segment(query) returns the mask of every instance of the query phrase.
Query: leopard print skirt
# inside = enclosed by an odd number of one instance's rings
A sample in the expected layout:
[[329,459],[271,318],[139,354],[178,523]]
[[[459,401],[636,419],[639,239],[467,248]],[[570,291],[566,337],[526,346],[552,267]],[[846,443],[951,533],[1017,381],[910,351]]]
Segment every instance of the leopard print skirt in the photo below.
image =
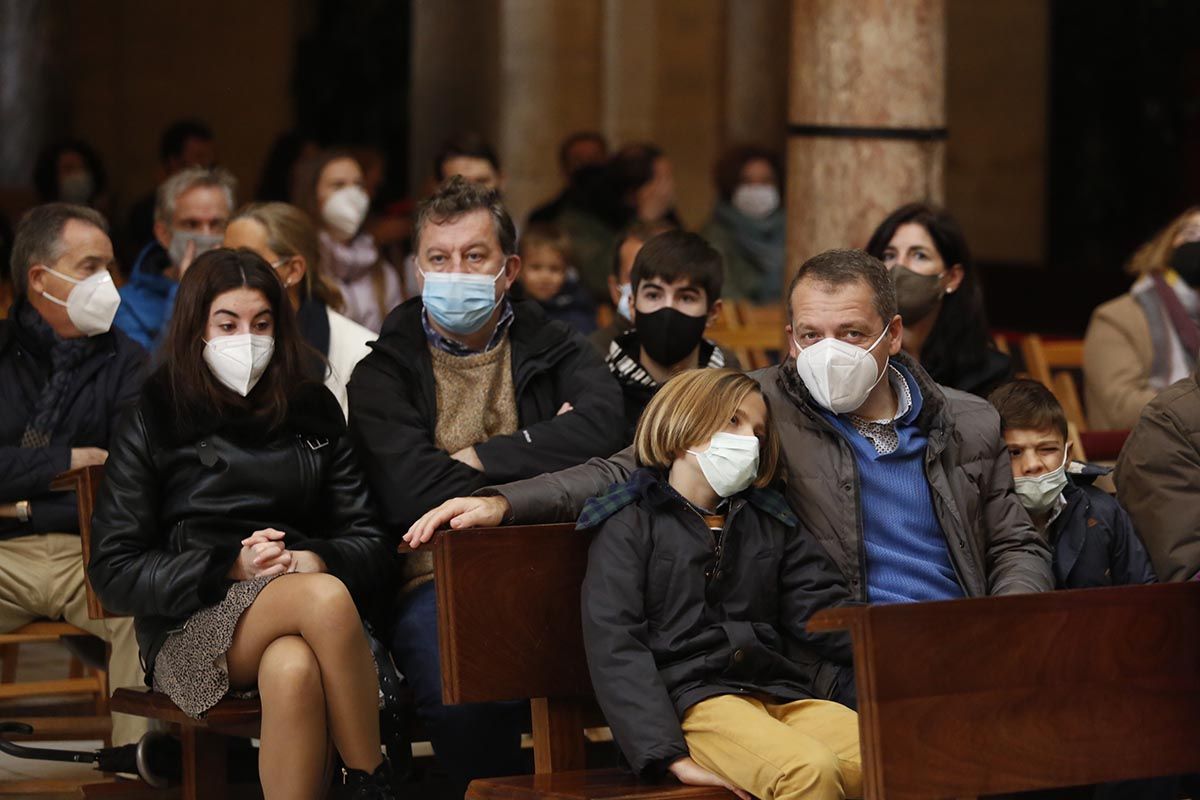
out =
[[253,691],[231,693],[226,658],[239,619],[266,585],[277,575],[236,582],[230,588],[222,601],[194,613],[184,624],[183,628],[170,634],[164,642],[155,659],[153,674],[153,689],[166,695],[189,716],[198,719],[227,695],[251,697],[258,693]]

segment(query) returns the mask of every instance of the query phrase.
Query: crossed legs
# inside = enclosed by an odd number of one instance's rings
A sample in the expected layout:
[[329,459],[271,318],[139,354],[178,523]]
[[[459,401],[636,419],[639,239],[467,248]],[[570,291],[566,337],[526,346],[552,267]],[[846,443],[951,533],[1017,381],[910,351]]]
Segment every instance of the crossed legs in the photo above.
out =
[[262,700],[260,776],[265,798],[319,798],[323,795],[328,742],[330,738],[348,767],[371,773],[382,761],[378,720],[378,684],[374,663],[353,599],[340,580],[324,573],[284,575],[268,584],[241,617],[226,657],[231,687],[241,689],[257,686]]

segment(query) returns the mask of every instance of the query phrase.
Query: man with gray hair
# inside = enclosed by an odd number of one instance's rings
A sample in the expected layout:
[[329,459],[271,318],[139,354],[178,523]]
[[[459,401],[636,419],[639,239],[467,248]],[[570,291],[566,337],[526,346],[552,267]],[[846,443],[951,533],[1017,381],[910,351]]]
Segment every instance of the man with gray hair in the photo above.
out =
[[[11,262],[15,299],[8,318],[0,321],[0,631],[10,631],[39,618],[62,619],[110,642],[109,683],[114,688],[143,684],[132,618],[93,620],[87,614],[82,555],[74,495],[49,490],[54,476],[73,468],[103,464],[116,421],[140,393],[146,359],[142,349],[110,325],[120,300],[109,273],[115,259],[105,220],[98,212],[82,206],[54,203],[36,207],[23,217],[16,232]],[[132,743],[146,730],[145,720],[114,714],[113,739],[117,745]]]
[[235,207],[236,179],[223,168],[191,167],[172,175],[159,186],[156,199],[154,230],[155,239],[142,250],[134,264],[129,281],[121,290],[122,304],[114,324],[148,350],[154,350],[172,314],[178,282],[197,255],[220,246],[227,223]]
[[[419,515],[442,500],[493,484],[579,464],[590,457],[610,453],[623,444],[623,404],[620,388],[588,342],[562,322],[549,320],[535,302],[511,302],[506,294],[521,267],[513,221],[494,191],[455,175],[419,209],[413,239],[421,294],[391,312],[372,351],[358,364],[349,383],[350,427],[373,490],[381,520],[398,538]],[[522,772],[520,744],[522,709],[513,705],[442,706],[432,561],[425,552],[403,557],[390,644],[397,666],[412,685],[417,708],[427,726],[438,758],[463,792],[469,779]]]

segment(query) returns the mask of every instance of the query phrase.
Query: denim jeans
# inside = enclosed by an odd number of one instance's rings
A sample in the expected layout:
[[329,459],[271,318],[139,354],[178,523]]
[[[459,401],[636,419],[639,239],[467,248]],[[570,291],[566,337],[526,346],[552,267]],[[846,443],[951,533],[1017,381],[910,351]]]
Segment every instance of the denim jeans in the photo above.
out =
[[389,644],[395,664],[412,689],[417,711],[429,734],[438,762],[463,793],[471,779],[526,773],[530,770],[520,747],[521,734],[529,724],[528,702],[483,703],[446,706],[442,702],[440,659],[438,639],[435,585],[428,581],[401,598],[390,631]]

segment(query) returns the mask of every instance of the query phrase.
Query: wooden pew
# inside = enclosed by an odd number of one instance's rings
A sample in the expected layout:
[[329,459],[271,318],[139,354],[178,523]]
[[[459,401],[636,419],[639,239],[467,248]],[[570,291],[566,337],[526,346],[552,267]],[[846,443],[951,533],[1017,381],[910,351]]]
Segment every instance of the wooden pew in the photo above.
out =
[[1200,583],[1084,590],[911,605],[888,605],[819,611],[808,624],[809,631],[848,629],[853,637],[866,799],[961,797],[1071,786],[1200,771]]
[[627,798],[631,800],[731,800],[734,795],[723,789],[683,786],[672,778],[659,783],[642,782],[620,769],[586,770],[584,726],[597,715],[583,648],[580,612],[580,593],[590,538],[567,524],[469,530],[437,535],[433,541],[444,702],[449,704],[531,699],[535,764],[535,775],[473,780],[466,795],[471,800],[520,800],[552,796],[557,800],[591,800],[595,798]]

